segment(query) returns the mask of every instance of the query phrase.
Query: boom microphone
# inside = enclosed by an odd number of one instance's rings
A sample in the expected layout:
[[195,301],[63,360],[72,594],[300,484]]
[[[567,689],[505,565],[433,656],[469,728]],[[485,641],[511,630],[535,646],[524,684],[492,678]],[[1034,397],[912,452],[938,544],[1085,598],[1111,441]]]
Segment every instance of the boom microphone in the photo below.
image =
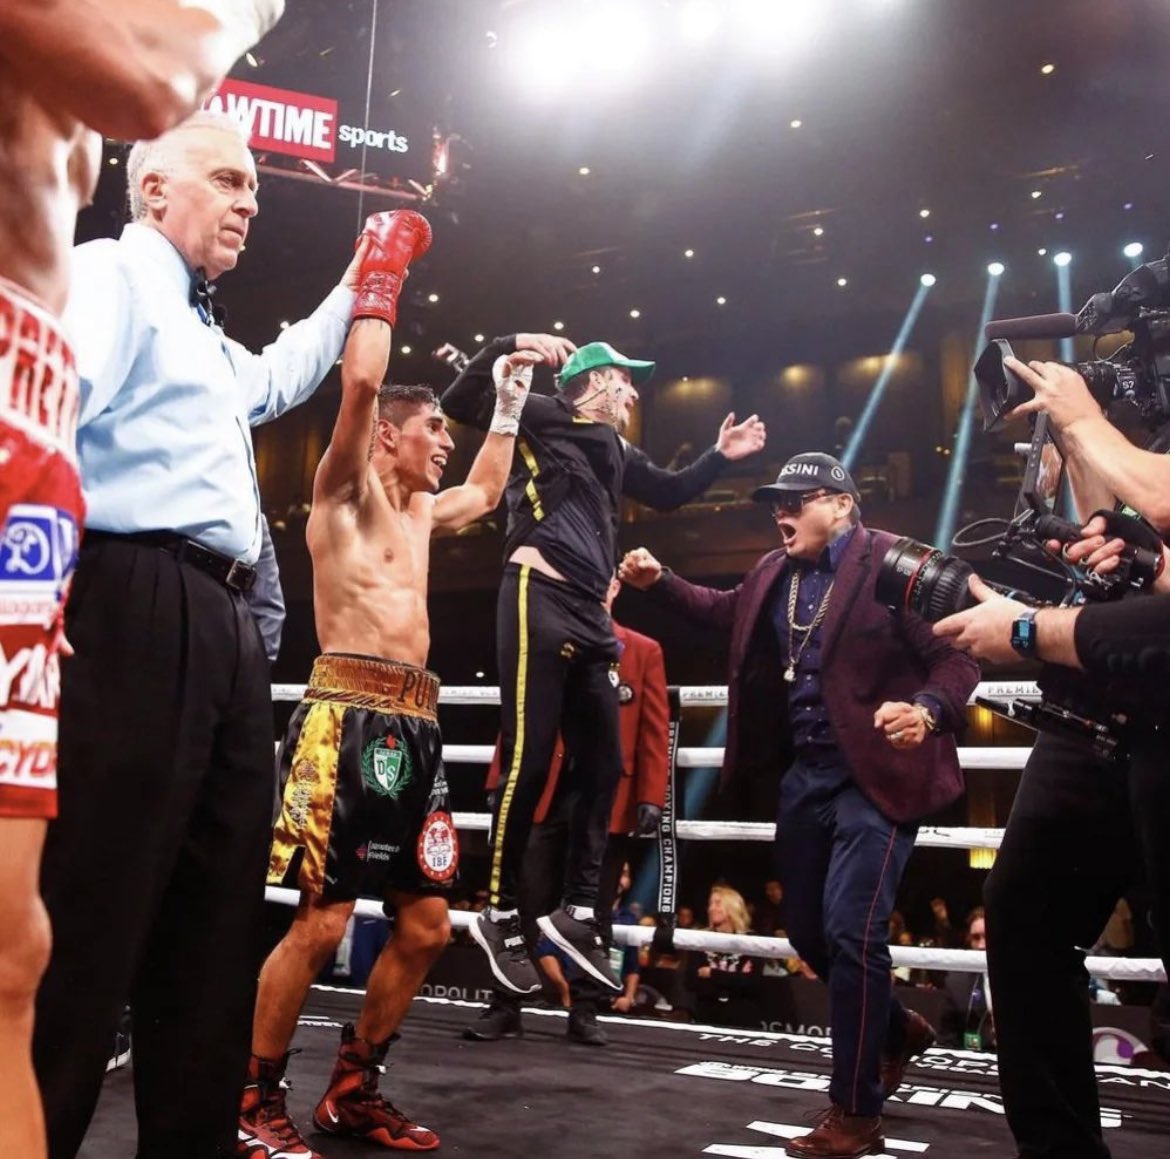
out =
[[985,327],[985,336],[988,340],[1001,339],[1007,340],[1048,339],[1060,339],[1072,337],[1078,334],[1077,317],[1069,312],[990,321]]

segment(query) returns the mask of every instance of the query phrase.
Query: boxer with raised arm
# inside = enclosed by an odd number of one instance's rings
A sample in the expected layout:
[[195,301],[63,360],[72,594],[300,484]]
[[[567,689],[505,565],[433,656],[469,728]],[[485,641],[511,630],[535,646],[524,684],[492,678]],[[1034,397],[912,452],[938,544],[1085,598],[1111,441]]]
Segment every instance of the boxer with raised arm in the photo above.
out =
[[120,138],[154,137],[193,112],[236,60],[277,21],[284,0],[121,0],[5,0],[0,6],[0,464],[0,825],[0,1044],[0,1154],[37,1159],[45,1154],[43,1117],[30,1059],[33,999],[50,950],[49,924],[37,887],[47,820],[56,815],[56,732],[60,611],[74,561],[83,512],[74,443],[79,404],[75,360],[58,321],[69,286],[69,256],[77,211],[89,202],[97,179],[103,134]]
[[313,564],[316,629],[322,649],[282,750],[283,808],[274,835],[268,882],[296,884],[302,892],[295,922],[262,969],[253,1034],[253,1053],[241,1111],[238,1156],[257,1159],[271,1155],[313,1156],[287,1112],[282,1081],[290,1045],[309,986],[336,950],[360,892],[379,894],[396,913],[394,933],[374,965],[358,1022],[344,1027],[332,1079],[314,1114],[314,1126],[323,1132],[354,1136],[393,1150],[433,1150],[439,1137],[398,1111],[377,1089],[379,1070],[393,1036],[432,964],[449,939],[446,895],[457,875],[459,848],[451,814],[436,712],[440,681],[425,668],[429,648],[427,597],[430,535],[435,528],[458,529],[496,508],[510,470],[516,431],[538,352],[520,351],[495,363],[496,405],[489,432],[464,484],[438,492],[453,443],[435,396],[426,386],[384,386],[398,295],[409,261],[430,247],[431,228],[418,213],[404,210],[372,216],[364,233],[357,304],[342,363],[342,401],[331,442],[317,470],[307,537]]

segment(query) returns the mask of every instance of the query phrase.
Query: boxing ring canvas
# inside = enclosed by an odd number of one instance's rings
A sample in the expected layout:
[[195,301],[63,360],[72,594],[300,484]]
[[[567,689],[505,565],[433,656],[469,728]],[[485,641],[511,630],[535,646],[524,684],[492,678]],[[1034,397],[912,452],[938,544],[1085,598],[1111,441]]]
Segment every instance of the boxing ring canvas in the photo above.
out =
[[[493,1042],[465,1042],[460,1031],[479,1013],[479,1005],[419,997],[404,1024],[403,1038],[391,1048],[383,1089],[390,1099],[442,1136],[441,1153],[487,1159],[520,1159],[544,1155],[565,1159],[679,1159],[706,1156],[782,1159],[785,1139],[808,1131],[812,1117],[825,1108],[830,1071],[827,1039],[603,1017],[611,1041],[604,1049],[568,1042],[564,1012],[526,1009],[524,1037]],[[994,1055],[933,1048],[908,1067],[903,1088],[885,1107],[886,1156],[891,1158],[960,1159],[984,1155],[998,1159],[1015,1154],[998,1093]],[[1107,1138],[1116,1159],[1164,1159],[1170,1134],[1170,1073],[1099,1065],[1098,1074]],[[301,1020],[290,1068],[289,1107],[295,1119],[306,1126],[335,1055],[339,1025],[358,1016],[361,992],[316,987]],[[80,1159],[126,1159],[134,1132],[132,1077],[128,1068],[111,1073]],[[368,1145],[306,1132],[307,1141],[329,1159],[366,1159],[385,1152]]]

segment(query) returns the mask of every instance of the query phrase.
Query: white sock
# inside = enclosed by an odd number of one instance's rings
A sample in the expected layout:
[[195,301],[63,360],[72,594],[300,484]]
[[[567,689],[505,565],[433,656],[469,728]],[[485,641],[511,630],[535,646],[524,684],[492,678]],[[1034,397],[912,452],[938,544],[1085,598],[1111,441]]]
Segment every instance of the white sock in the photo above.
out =
[[518,916],[518,909],[514,908],[506,910],[501,910],[495,907],[488,907],[487,912],[488,920],[497,923],[501,923],[513,917]]
[[592,907],[574,906],[566,906],[566,912],[574,919],[580,921],[585,921],[594,919],[594,911]]

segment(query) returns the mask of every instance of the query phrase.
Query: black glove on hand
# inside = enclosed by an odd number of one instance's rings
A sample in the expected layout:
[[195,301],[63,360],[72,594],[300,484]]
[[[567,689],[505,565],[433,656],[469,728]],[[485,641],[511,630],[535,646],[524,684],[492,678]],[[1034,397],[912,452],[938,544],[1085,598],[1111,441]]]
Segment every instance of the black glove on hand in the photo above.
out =
[[640,837],[654,835],[658,830],[662,816],[662,808],[651,803],[643,802],[637,805],[637,820],[635,830],[635,835]]

